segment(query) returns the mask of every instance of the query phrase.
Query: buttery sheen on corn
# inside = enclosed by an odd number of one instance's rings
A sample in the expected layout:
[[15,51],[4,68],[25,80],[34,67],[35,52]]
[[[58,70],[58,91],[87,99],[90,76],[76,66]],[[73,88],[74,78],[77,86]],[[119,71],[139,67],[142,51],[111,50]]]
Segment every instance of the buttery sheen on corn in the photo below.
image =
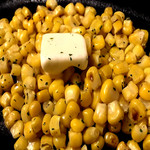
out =
[[[65,6],[61,6],[56,0],[47,0],[45,5],[38,5],[34,14],[25,6],[16,10],[13,17],[9,20],[5,18],[0,19],[0,106],[3,107],[2,113],[5,124],[16,141],[14,145],[14,150],[51,150],[55,149],[64,150],[102,150],[105,144],[109,149],[124,150],[150,150],[150,57],[144,52],[149,35],[147,30],[134,27],[134,22],[121,11],[114,12],[112,7],[106,7],[102,14],[98,14],[95,8],[91,6],[85,6],[80,2],[70,3]],[[126,141],[121,141],[117,135],[119,131],[132,137]]]

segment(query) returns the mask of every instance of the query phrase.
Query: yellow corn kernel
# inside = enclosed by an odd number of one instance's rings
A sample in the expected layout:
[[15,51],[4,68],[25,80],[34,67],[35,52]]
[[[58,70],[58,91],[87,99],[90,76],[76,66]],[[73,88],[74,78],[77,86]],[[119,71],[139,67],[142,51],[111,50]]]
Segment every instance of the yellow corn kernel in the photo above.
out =
[[112,70],[110,66],[109,65],[105,65],[99,69],[99,71],[100,69],[106,78],[111,78],[112,72]]
[[4,55],[3,53],[0,59],[0,73],[3,74],[4,73],[8,73],[9,72],[8,61],[7,57],[5,56]]
[[37,100],[41,103],[45,102],[49,100],[50,100],[50,95],[48,91],[48,89],[43,89],[45,90],[42,90],[38,92],[37,93]]
[[71,129],[75,132],[82,132],[85,127],[85,124],[83,120],[82,119],[74,118],[70,123],[70,125]]
[[11,75],[18,76],[20,76],[21,72],[21,66],[17,64],[12,64]]
[[74,73],[71,78],[70,81],[72,84],[75,84],[79,86],[80,87],[82,81],[81,80],[81,75],[78,73]]
[[104,9],[104,13],[109,14],[107,15],[112,16],[113,12],[113,11],[112,7],[107,7]]
[[[112,23],[110,19],[109,18],[105,21],[104,21],[103,25],[102,30],[104,33],[109,33],[112,29],[113,25],[112,27]],[[104,18],[103,17],[103,19],[104,19]]]
[[115,125],[108,124],[108,128],[109,132],[117,133],[120,132],[121,128],[121,122],[120,122]]
[[99,89],[97,88],[101,85],[101,81],[97,68],[94,66],[93,66],[89,68],[86,74],[86,78],[89,79],[89,82],[93,90]]
[[23,87],[26,89],[35,90],[36,86],[36,78],[31,76],[26,77],[23,81]]
[[80,105],[85,108],[87,108],[90,104],[91,106],[92,100],[92,96],[89,90],[85,89],[87,90],[81,90],[80,93],[80,98],[79,102],[80,100]]
[[127,143],[127,147],[128,145],[129,149],[134,150],[141,150],[140,145],[139,147],[138,143],[133,140],[129,140]]
[[79,26],[77,27],[73,27],[72,29],[72,33],[77,33],[83,35],[85,34],[85,30],[86,31],[84,26]]
[[20,120],[20,113],[17,111],[14,110],[9,113],[4,121],[5,124],[8,129],[9,129],[14,125],[17,120]]
[[18,138],[19,137],[23,134],[23,126],[24,128],[23,121],[22,120],[18,120],[11,128],[10,131],[14,139]]
[[13,79],[11,75],[7,73],[8,74],[1,74],[0,77],[0,83],[1,87],[4,91],[8,91],[14,83]]
[[24,103],[24,98],[17,93],[14,93],[12,96],[11,100],[10,105],[17,110],[20,111]]
[[58,33],[60,29],[61,25],[61,23],[60,22],[56,22],[52,28],[52,31],[50,32],[54,33]]
[[41,112],[41,106],[39,102],[38,101],[34,101],[30,103],[29,108],[29,114],[30,114],[32,118],[39,115]]
[[128,115],[131,120],[136,123],[137,122],[138,122],[143,119],[146,115],[146,109],[143,103],[138,99],[135,99],[131,100],[131,101],[129,105],[129,111]]
[[26,150],[27,149],[28,141],[22,134],[17,140],[14,145],[14,150],[20,150],[18,149]]
[[[77,148],[81,147],[82,143],[82,133],[78,132],[74,132],[70,130],[68,134],[69,134],[69,146],[73,148]],[[75,141],[76,141],[76,142],[75,143]]]
[[54,146],[58,149],[61,148],[59,149],[67,147],[66,146],[66,135],[62,133],[61,135],[57,137],[53,137],[53,142]]
[[2,111],[2,112],[4,120],[6,119],[6,118],[10,113],[11,112],[15,109],[12,108],[14,107],[9,106],[5,107]]
[[58,7],[57,5],[53,12],[53,16],[56,17],[60,16],[64,14],[64,8],[62,6],[58,5]]
[[45,13],[43,9],[40,9],[40,10],[33,14],[33,20],[36,24],[39,20],[40,21],[45,17]]
[[54,107],[54,103],[53,102],[49,100],[49,101],[44,102],[43,105],[43,109],[45,113],[50,114],[52,115],[53,113]]
[[135,84],[136,84],[143,80],[144,78],[144,73],[143,69],[142,69],[137,65],[133,65],[130,69],[127,75],[128,77],[132,79]]
[[122,34],[117,34],[119,35],[115,35],[115,40],[116,42],[115,43],[118,48],[126,48],[128,44],[128,40],[127,36]]
[[120,11],[116,11],[115,13],[114,11],[114,15],[116,15],[120,16],[122,22],[123,20],[124,22],[125,16],[125,14],[124,13]]
[[108,121],[111,125],[115,125],[115,124],[119,123],[120,120],[123,120],[124,116],[124,112],[120,105],[119,106],[119,102],[116,100],[108,104]]
[[135,46],[132,51],[134,51],[132,52],[136,55],[137,59],[140,59],[145,53],[144,49],[143,48],[140,44],[139,44],[135,45]]
[[120,74],[124,74],[128,72],[129,68],[128,69],[128,65],[126,61],[123,61],[117,64],[113,67],[114,72],[116,75]]
[[144,68],[149,67],[150,67],[149,62],[150,64],[150,57],[146,55],[145,55],[138,61],[141,63],[138,63],[139,66],[144,69]]
[[81,21],[82,25],[86,28],[89,28],[91,24],[95,17],[95,14],[93,12],[89,11],[89,13],[88,11],[86,15],[85,15]]
[[52,117],[50,121],[49,128],[49,129],[52,136],[57,136],[61,135],[60,126],[60,116],[56,115],[55,115],[53,116]]
[[37,133],[42,129],[42,119],[38,116],[34,117],[33,117],[31,121],[31,126],[34,132]]
[[112,26],[113,26],[112,30],[113,34],[115,34],[119,32],[122,28],[122,21],[117,20],[119,21],[114,22]]
[[21,11],[25,17],[31,17],[32,15],[31,11],[26,7],[24,6],[21,10]]
[[74,18],[72,17],[74,16],[68,16],[64,18],[64,23],[66,26],[70,26],[71,28],[76,27],[76,22]]
[[108,33],[105,38],[105,42],[111,47],[115,44],[115,40],[114,36],[110,33]]
[[72,119],[72,118],[69,114],[65,113],[62,115],[61,116],[61,121],[64,127],[69,128],[70,128],[70,123]]
[[90,34],[86,33],[84,36],[84,37],[86,44],[88,56],[92,55],[91,54],[91,48],[92,50],[91,42],[91,38]]
[[85,9],[85,11],[84,16],[85,16],[90,12],[94,14],[95,16],[96,14],[97,13],[95,8],[90,6],[87,6]]
[[43,135],[41,138],[41,147],[40,145],[41,150],[46,150],[47,149],[52,150],[53,148],[53,139],[51,135]]
[[120,105],[126,114],[128,111],[129,106],[129,102],[126,100],[125,99],[123,95],[121,94],[119,98],[119,105]]
[[83,4],[79,2],[78,2],[75,4],[75,8],[76,12],[80,14],[81,15],[83,15],[85,10],[85,8]]
[[126,53],[125,60],[128,64],[133,64],[137,62],[137,58],[135,54],[132,52],[130,51]]
[[40,149],[40,138],[38,137],[36,137],[32,139],[31,138],[28,142],[28,144],[27,148],[34,149],[32,150],[36,149]]
[[10,106],[11,98],[12,97],[10,92],[5,92],[0,98],[0,105],[4,108],[8,106]]
[[144,82],[142,83],[141,84],[141,85],[139,89],[139,94],[142,99],[143,97],[143,99],[148,101],[149,99],[150,101],[150,84],[148,82]]
[[51,9],[54,10],[57,5],[58,5],[56,0],[47,0],[46,3],[46,7]]
[[104,138],[101,136],[99,136],[99,137],[95,142],[91,144],[91,150],[96,150],[100,149],[101,150],[104,146]]
[[132,43],[130,43],[125,49],[125,54],[129,53],[128,52],[132,51],[135,45]]
[[80,108],[78,104],[74,101],[70,101],[67,105],[65,114],[66,113],[68,115],[73,119],[77,117],[80,111]]
[[147,134],[147,135],[143,142],[143,150],[149,150],[150,148],[150,134]]
[[125,79],[123,75],[117,75],[113,78],[113,82],[115,86],[115,88],[119,91],[117,92],[122,92],[122,91],[125,86]]
[[98,124],[102,124],[102,125],[106,123],[107,119],[107,105],[102,103],[98,103],[96,107],[95,111],[93,115],[93,121]]
[[146,67],[144,70],[145,77],[146,75],[147,77],[150,73],[150,67]]
[[21,117],[24,123],[25,123],[31,120],[31,117],[29,113],[29,104],[25,104],[25,106],[24,104],[21,110]]
[[133,140],[137,142],[141,142],[146,136],[148,131],[147,127],[144,123],[143,125],[136,125],[132,128],[131,135]]
[[82,112],[83,120],[86,126],[89,127],[93,125],[94,124],[93,117],[94,111],[90,108],[86,108],[88,109],[84,109]]
[[74,84],[75,85],[72,85],[68,86],[65,90],[65,98],[67,105],[70,101],[74,101],[77,102],[79,98],[80,90],[78,86]]
[[93,49],[96,50],[97,50],[101,49],[105,47],[105,41],[103,35],[99,35],[95,36],[92,40]]
[[28,89],[24,89],[25,100],[25,104],[29,104],[35,100],[35,91]]
[[126,150],[129,150],[129,148],[124,141],[121,141],[118,145],[116,150],[124,150],[122,149]]
[[66,5],[65,10],[64,8],[65,14],[69,16],[69,15],[73,15],[72,16],[76,14],[76,12],[75,7],[73,3],[68,3],[70,4]]
[[83,140],[85,144],[91,144],[95,142],[99,136],[99,130],[95,127],[90,127],[86,128],[83,134]]
[[119,142],[118,136],[115,134],[110,132],[106,132],[104,138],[106,145],[112,148],[116,148]]
[[108,80],[105,80],[101,88],[100,93],[100,97],[102,101],[103,102],[107,104],[115,100],[118,100],[119,98],[119,93],[116,89],[112,80],[110,79],[106,79]]
[[42,124],[42,129],[43,133],[47,135],[48,134],[50,134],[49,126],[51,118],[51,115],[49,114],[45,114],[42,121],[41,126]]
[[142,46],[144,46],[145,47],[148,40],[149,34],[149,32],[147,30],[141,29],[145,34],[144,33],[143,43],[142,41]]

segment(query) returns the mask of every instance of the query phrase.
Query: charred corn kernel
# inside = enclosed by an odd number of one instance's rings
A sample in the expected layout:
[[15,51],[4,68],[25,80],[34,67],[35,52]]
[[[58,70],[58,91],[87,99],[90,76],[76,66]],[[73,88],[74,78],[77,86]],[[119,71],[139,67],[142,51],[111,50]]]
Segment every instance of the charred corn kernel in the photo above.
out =
[[115,134],[110,132],[106,132],[104,138],[105,142],[108,146],[112,148],[116,148],[119,142],[118,136]]
[[33,76],[33,72],[34,74],[33,69],[32,67],[31,67],[27,64],[23,64],[21,70],[21,77],[22,81],[28,76]]
[[8,73],[6,74],[1,74],[0,79],[0,83],[1,87],[4,91],[8,91],[14,83],[12,76]]
[[53,11],[56,7],[58,5],[56,0],[47,0],[46,3],[46,7],[52,9]]
[[66,100],[64,98],[60,98],[62,99],[59,99],[54,107],[54,109],[53,114],[56,115],[61,115],[65,113],[66,108],[67,104],[66,106]]
[[129,69],[128,66],[127,62],[125,61],[123,61],[117,64],[113,67],[114,73],[118,75],[119,74],[123,74],[127,73]]
[[108,104],[108,121],[111,125],[115,125],[115,124],[119,123],[120,120],[123,120],[124,116],[124,112],[120,105],[119,106],[119,102],[116,100]]
[[67,105],[70,101],[74,101],[77,102],[79,98],[80,90],[78,86],[74,84],[75,85],[72,85],[68,86],[65,90],[65,98]]
[[89,79],[89,82],[93,90],[95,90],[101,85],[101,81],[97,68],[94,66],[93,66],[89,68],[86,74],[86,78]]
[[40,138],[36,137],[36,138],[29,140],[28,143],[27,149],[37,150],[40,149]]
[[36,94],[35,96],[35,91],[28,89],[24,89],[25,100],[25,104],[29,104],[33,101],[35,100]]
[[143,150],[149,150],[150,146],[150,134],[147,134],[147,135],[143,142]]
[[50,95],[48,91],[48,89],[46,89],[39,91],[37,94],[37,100],[41,103],[45,102],[49,100],[50,100]]
[[21,70],[21,66],[17,64],[12,64],[11,75],[18,76],[20,76]]
[[22,120],[18,120],[11,128],[10,131],[14,139],[18,138],[19,137],[23,134],[23,131],[24,125]]
[[22,134],[17,140],[14,145],[14,149],[17,150],[21,150],[19,149],[26,150],[27,149],[28,141]]
[[127,75],[128,77],[132,79],[135,84],[136,84],[143,80],[144,78],[144,72],[142,68],[141,68],[137,65],[133,65],[130,69]]
[[135,54],[133,52],[129,51],[126,55],[125,57],[125,61],[129,64],[133,64],[137,62],[137,58]]
[[96,107],[95,111],[93,115],[93,121],[98,124],[105,124],[107,120],[107,105],[102,103],[98,103]]
[[87,13],[86,14],[81,21],[82,25],[86,28],[89,28],[91,24],[95,17],[94,13],[90,11]]
[[93,117],[94,112],[93,109],[89,108],[87,108],[82,111],[83,120],[86,126],[89,127],[93,125],[94,124]]
[[113,78],[113,82],[115,86],[115,88],[119,91],[117,92],[122,92],[122,91],[125,86],[125,79],[123,75],[117,75]]
[[41,145],[40,146],[41,150],[46,150],[47,149],[52,150],[53,148],[53,137],[50,135],[43,135],[41,138]]
[[117,149],[118,150],[123,150],[121,149],[128,150],[129,150],[129,148],[124,141],[122,141],[118,144]]
[[76,14],[76,12],[75,7],[73,3],[69,3],[65,8],[64,10],[66,15],[69,15],[67,16],[71,15],[72,15],[72,16]]
[[80,14],[81,15],[83,15],[85,10],[85,8],[83,4],[79,2],[78,2],[75,4],[75,8],[76,12]]
[[35,90],[36,86],[36,78],[31,76],[26,77],[23,81],[23,87],[27,89],[34,90]]
[[60,126],[60,116],[56,115],[52,116],[52,117],[49,124],[49,129],[52,136],[57,136],[61,135]]
[[128,44],[128,40],[127,36],[122,34],[117,34],[119,35],[115,35],[115,40],[116,42],[115,43],[118,48],[126,48]]
[[50,85],[52,81],[50,77],[51,76],[44,74],[46,75],[41,75],[38,79],[37,83],[38,85],[38,89],[40,90],[47,89]]
[[40,101],[34,101],[30,103],[29,108],[29,114],[30,114],[32,118],[39,115],[41,111],[41,106],[39,102]]
[[115,44],[115,40],[114,36],[110,33],[108,33],[105,38],[105,42],[110,46],[113,46]]
[[61,79],[56,79],[50,84],[49,88],[49,92],[52,97],[53,95],[53,93],[58,86],[63,85],[64,85],[64,81]]
[[17,93],[14,93],[12,96],[11,100],[10,105],[17,110],[20,111],[24,103],[24,98]]
[[141,84],[141,85],[139,89],[139,93],[140,97],[144,98],[143,99],[148,101],[149,99],[150,101],[150,84],[148,82],[144,82],[142,83]]
[[85,127],[85,123],[84,123],[83,119],[74,118],[71,122],[70,125],[71,129],[75,132],[82,132]]
[[132,128],[131,135],[133,140],[137,142],[140,142],[146,137],[147,133],[148,129],[147,131],[147,127],[144,123],[143,125],[136,125]]
[[116,89],[112,80],[110,79],[106,79],[108,80],[105,80],[101,88],[100,93],[100,97],[102,101],[102,102],[106,103],[106,104],[119,99],[119,93]]
[[127,147],[128,145],[129,149],[134,150],[141,150],[141,149],[138,144],[138,143],[133,140],[129,140],[127,143]]
[[112,26],[113,26],[112,30],[114,34],[118,33],[122,28],[122,21],[121,21],[117,20],[119,21],[114,22]]
[[[68,133],[69,139],[69,143],[70,147],[77,148],[81,147],[82,143],[82,133],[78,132],[74,132],[70,130]],[[75,141],[76,141],[76,142],[75,143]]]
[[91,150],[101,150],[104,146],[104,138],[101,136],[99,136],[99,137],[95,142],[91,144]]
[[99,136],[99,130],[95,127],[90,127],[86,128],[83,134],[83,140],[85,144],[91,144],[95,142]]
[[15,109],[12,108],[14,107],[9,106],[5,107],[2,111],[2,112],[4,120],[6,119],[6,118],[10,113],[11,112]]
[[115,125],[108,124],[108,128],[109,132],[117,133],[120,132],[121,128],[121,122],[120,122]]
[[20,120],[20,113],[18,111],[14,110],[9,113],[4,121],[5,124],[8,129],[9,129],[14,125],[17,120]]
[[49,101],[44,102],[43,105],[43,109],[45,113],[50,114],[52,115],[53,113],[54,107],[54,103],[53,102],[49,100]]
[[53,137],[53,142],[55,147],[58,149],[61,148],[59,149],[67,147],[66,146],[66,135],[62,133],[61,135],[57,137]]
[[34,132],[37,133],[42,129],[42,121],[40,117],[38,116],[34,117],[33,117],[31,121],[31,126]]
[[121,106],[125,113],[129,112],[128,111],[129,106],[129,102],[125,100],[124,96],[121,94],[119,98],[119,105]]
[[29,113],[29,104],[25,104],[25,106],[24,104],[21,110],[21,117],[24,123],[25,123],[31,120],[31,117]]
[[67,105],[65,113],[71,117],[73,119],[77,117],[80,111],[80,108],[78,104],[74,101],[70,101]]
[[80,101],[79,99],[80,105],[85,108],[87,108],[90,104],[91,106],[92,100],[92,96],[89,90],[81,90],[80,93]]
[[10,105],[11,99],[11,93],[10,92],[6,92],[1,96],[0,101],[0,105],[4,108]]
[[92,47],[91,46],[91,38],[90,34],[86,33],[84,36],[84,37],[86,44],[88,56],[90,56],[92,52],[91,51]]
[[96,37],[92,39],[92,43],[93,47],[94,50],[98,50],[104,48],[105,46],[105,41],[103,35],[96,35],[98,36],[94,36]]
[[122,93],[126,101],[127,99],[128,102],[137,97],[138,93],[138,88],[136,84],[132,81],[130,81],[126,87],[122,90]]
[[86,31],[84,26],[79,26],[77,27],[73,27],[72,29],[72,33],[80,33],[78,34],[84,35],[85,34],[85,30]]
[[113,14],[116,15],[117,15],[121,17],[121,21],[124,21],[125,17],[125,14],[124,13],[120,11],[117,11]]
[[43,133],[47,135],[48,134],[50,134],[49,126],[51,118],[51,114],[45,114],[42,121],[41,126],[42,124],[42,129]]
[[144,118],[146,114],[146,110],[145,112],[146,109],[143,103],[138,99],[135,99],[131,100],[131,101],[129,105],[129,111],[128,115],[131,120],[136,123],[137,122],[138,122]]

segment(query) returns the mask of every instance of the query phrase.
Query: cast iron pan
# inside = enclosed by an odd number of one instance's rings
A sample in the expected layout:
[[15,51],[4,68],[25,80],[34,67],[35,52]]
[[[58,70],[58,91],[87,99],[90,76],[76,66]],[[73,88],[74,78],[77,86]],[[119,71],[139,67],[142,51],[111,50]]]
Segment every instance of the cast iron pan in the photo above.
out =
[[[129,0],[131,1],[123,0],[97,0],[57,0],[60,5],[64,6],[71,2],[75,3],[79,1],[83,3],[86,6],[92,6],[96,8],[98,14],[101,14],[104,10],[105,7],[110,6],[112,7],[114,11],[115,11],[119,10],[124,12],[126,16],[126,17],[130,17],[133,22],[133,25],[137,28],[147,29],[150,34],[150,15],[148,5],[149,7],[149,1],[144,0],[140,1],[136,0]],[[34,13],[38,4],[43,5],[45,5],[46,0],[0,0],[0,19],[5,17],[9,19],[10,20],[14,14],[15,10],[20,7],[25,6],[27,6]],[[7,128],[5,126],[3,121],[2,112],[1,113],[2,108],[0,108],[0,150],[13,150],[13,146],[15,142]],[[122,140],[126,142],[130,139],[131,139],[131,136],[128,136],[122,133],[118,134],[120,142]],[[150,39],[147,44],[147,46],[145,50],[147,54],[149,54],[150,46]],[[111,149],[105,146],[103,150],[109,150]],[[142,143],[140,143],[141,149],[142,147]]]

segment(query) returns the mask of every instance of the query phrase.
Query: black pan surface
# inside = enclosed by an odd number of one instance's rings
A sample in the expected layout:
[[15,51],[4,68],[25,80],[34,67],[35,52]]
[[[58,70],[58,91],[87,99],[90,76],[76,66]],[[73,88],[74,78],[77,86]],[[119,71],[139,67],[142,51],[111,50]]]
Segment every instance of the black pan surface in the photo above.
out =
[[[134,0],[108,0],[57,0],[60,5],[64,6],[71,2],[75,3],[79,1],[83,3],[86,6],[92,6],[96,8],[98,14],[101,14],[104,10],[105,7],[110,6],[112,7],[114,11],[115,11],[119,10],[124,12],[126,16],[126,17],[130,17],[133,22],[133,24],[136,28],[140,28],[148,30],[150,34],[150,16],[149,5],[148,1],[144,0],[140,1]],[[15,10],[20,7],[25,6],[26,6],[33,12],[35,12],[35,10],[38,4],[45,5],[46,0],[1,0],[0,3],[0,19],[5,17],[9,19],[10,20],[14,14]],[[13,146],[15,141],[8,130],[5,126],[3,121],[2,112],[1,113],[2,108],[0,106],[0,150],[13,150]],[[124,133],[120,133],[118,134],[120,141],[122,140],[127,142],[127,140],[131,139],[131,137],[123,134]],[[147,54],[149,54],[150,46],[150,39],[147,44],[147,46],[145,50]],[[103,150],[109,150],[111,149],[105,146]],[[142,149],[142,144],[140,144],[140,145]]]

